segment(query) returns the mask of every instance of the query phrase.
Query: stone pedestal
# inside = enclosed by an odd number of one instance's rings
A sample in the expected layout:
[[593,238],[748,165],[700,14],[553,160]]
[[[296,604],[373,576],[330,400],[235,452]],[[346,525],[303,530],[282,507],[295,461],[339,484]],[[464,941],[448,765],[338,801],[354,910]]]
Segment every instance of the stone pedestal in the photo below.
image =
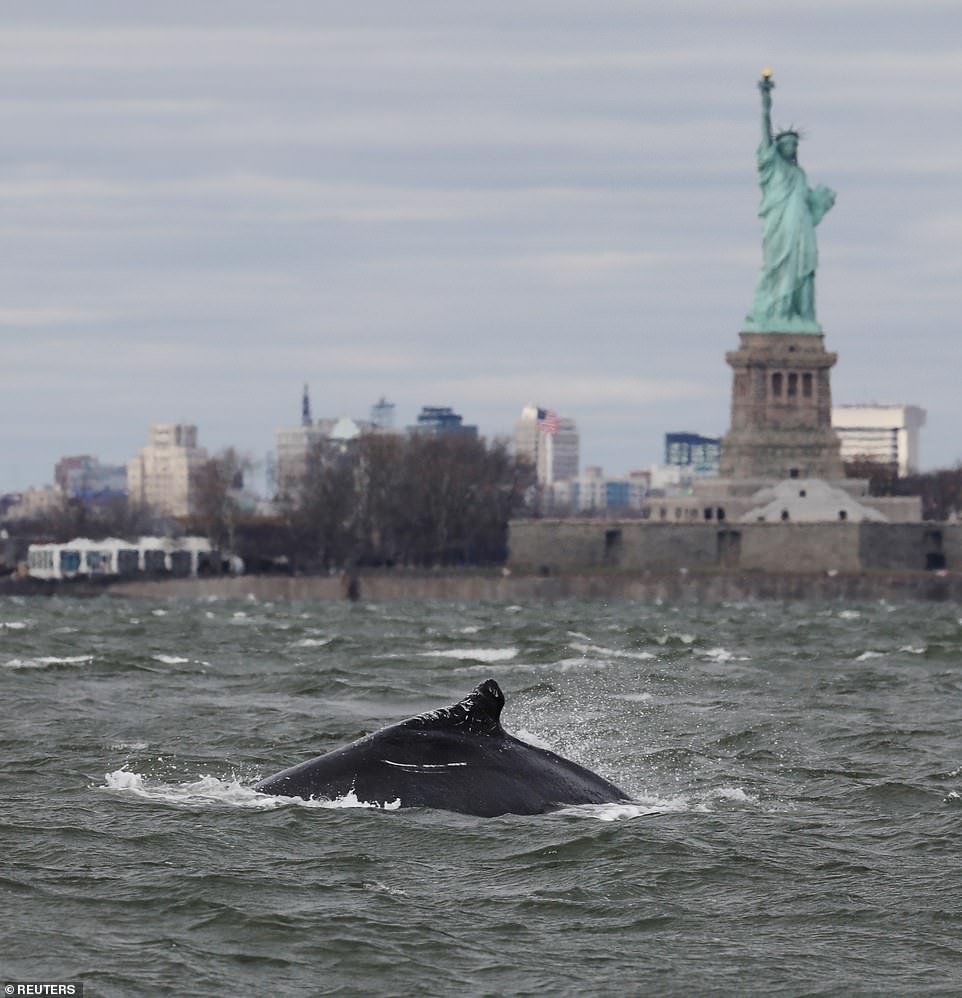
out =
[[725,355],[733,371],[733,383],[730,432],[722,439],[720,474],[725,479],[759,479],[814,478],[836,480],[845,478],[838,437],[831,425],[830,371],[838,356],[824,350],[824,335],[809,333],[741,332],[741,348]]

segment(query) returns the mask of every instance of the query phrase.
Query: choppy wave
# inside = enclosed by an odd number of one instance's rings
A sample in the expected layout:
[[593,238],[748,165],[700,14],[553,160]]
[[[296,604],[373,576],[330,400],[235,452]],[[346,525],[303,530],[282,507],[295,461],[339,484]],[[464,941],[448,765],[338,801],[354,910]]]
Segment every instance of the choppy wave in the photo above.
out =
[[[322,809],[376,809],[394,811],[401,809],[402,801],[398,798],[383,805],[359,800],[354,791],[334,800],[276,796],[260,793],[238,779],[222,779],[208,774],[196,780],[176,783],[158,781],[124,768],[105,774],[104,783],[96,789],[128,795],[151,802],[182,807],[225,807],[262,811],[286,807],[300,807]],[[644,792],[627,801],[565,806],[547,815],[564,815],[609,822],[675,812],[711,812],[720,804],[759,804],[758,798],[747,793],[740,787],[719,787],[702,795],[684,794],[665,796]],[[523,728],[518,737],[540,747],[551,748]],[[123,747],[131,749],[146,749],[146,743],[131,743]]]
[[34,658],[12,659],[3,664],[5,668],[16,669],[43,669],[61,666],[70,666],[86,664],[94,660],[92,655],[79,655],[77,656],[43,656]]
[[658,658],[654,653],[646,651],[637,651],[607,647],[591,643],[589,644],[574,642],[569,646],[574,650],[579,651],[586,655],[590,653],[594,656],[601,656],[606,658],[625,659],[640,661],[649,661]]
[[435,658],[448,658],[468,661],[487,662],[501,662],[515,659],[520,651],[517,647],[508,647],[506,648],[463,648],[430,650],[419,653],[424,657]]
[[[661,994],[814,992],[825,989],[824,966],[833,965],[830,989],[839,993],[925,993],[957,978],[960,899],[946,873],[957,859],[962,800],[962,758],[956,733],[962,682],[962,626],[958,604],[793,603],[657,606],[652,602],[571,600],[531,605],[384,602],[379,608],[330,602],[135,601],[112,595],[101,599],[4,601],[7,619],[33,625],[0,629],[0,699],[6,711],[4,761],[17,791],[4,819],[17,845],[17,862],[0,879],[18,903],[3,961],[28,979],[54,955],[62,967],[89,968],[90,992],[220,993],[282,980],[290,993],[316,993],[319,966],[332,993],[433,993],[456,988],[514,994],[523,980],[547,993],[615,994],[641,979]],[[402,806],[387,816],[350,797],[328,802],[255,794],[254,775],[269,757],[306,758],[428,707],[452,703],[489,674],[503,684],[508,728],[612,778],[631,800],[564,808],[553,814],[490,819]],[[803,927],[808,945],[786,948],[786,925]],[[333,636],[316,654],[293,642]],[[714,649],[751,657],[752,666],[714,655]],[[231,626],[237,609],[248,611],[249,626]],[[198,664],[157,664],[162,653]],[[727,957],[751,951],[750,967]]]
[[295,797],[265,795],[236,780],[225,780],[209,775],[194,781],[182,783],[153,783],[142,775],[125,769],[106,774],[102,789],[125,793],[150,801],[183,806],[225,806],[257,810],[267,810],[292,806],[328,809],[355,808],[397,810],[401,805],[400,798],[382,805],[360,801],[353,791],[335,800],[316,799],[306,800]]
[[721,647],[717,647],[704,650],[700,654],[705,658],[711,661],[722,663],[733,661],[748,661],[751,659],[746,656],[739,656],[725,648]]

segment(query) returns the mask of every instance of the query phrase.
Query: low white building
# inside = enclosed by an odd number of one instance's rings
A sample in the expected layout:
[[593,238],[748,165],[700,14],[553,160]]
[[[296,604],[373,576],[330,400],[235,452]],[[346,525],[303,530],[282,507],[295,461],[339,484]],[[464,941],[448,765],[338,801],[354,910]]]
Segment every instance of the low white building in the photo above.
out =
[[887,517],[877,510],[860,502],[848,492],[819,479],[789,479],[759,490],[751,499],[758,505],[739,516],[740,522],[783,522],[802,523],[839,521],[860,522],[866,521],[887,522]]
[[97,541],[86,538],[77,538],[65,543],[31,544],[28,549],[27,563],[29,576],[42,579],[98,578],[144,574],[153,575],[195,576],[210,566],[211,546],[206,538],[190,536],[177,538],[143,536],[133,543],[112,537]]
[[895,467],[899,476],[904,477],[919,470],[919,432],[926,422],[926,410],[914,405],[871,405],[840,405],[832,408],[832,425],[841,440],[841,454],[843,461],[866,460]]

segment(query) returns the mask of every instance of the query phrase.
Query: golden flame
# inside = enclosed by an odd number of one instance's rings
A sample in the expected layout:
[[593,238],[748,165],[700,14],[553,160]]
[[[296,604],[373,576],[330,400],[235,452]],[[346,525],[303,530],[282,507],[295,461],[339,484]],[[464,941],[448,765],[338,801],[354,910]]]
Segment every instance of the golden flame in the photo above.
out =
[[762,68],[762,77],[767,80],[771,78],[773,74],[773,70],[769,67]]

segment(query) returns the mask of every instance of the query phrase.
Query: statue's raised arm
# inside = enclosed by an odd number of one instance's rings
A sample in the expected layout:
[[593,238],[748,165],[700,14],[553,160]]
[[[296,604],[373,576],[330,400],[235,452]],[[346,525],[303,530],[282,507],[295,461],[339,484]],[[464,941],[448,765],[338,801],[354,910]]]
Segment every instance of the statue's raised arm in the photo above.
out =
[[771,92],[774,87],[774,82],[771,78],[773,72],[769,69],[765,69],[758,83],[758,87],[761,93],[762,111],[762,145],[767,146],[773,142],[773,136],[771,124],[771,109],[772,103]]
[[762,134],[757,156],[762,199],[759,213],[763,227],[763,264],[752,308],[743,327],[749,332],[821,333],[821,328],[815,317],[814,282],[817,260],[815,228],[834,204],[835,194],[824,186],[809,190],[805,173],[796,161],[800,134],[793,127],[773,134],[771,123],[771,92],[774,87],[771,70],[765,69],[758,84],[762,102]]

